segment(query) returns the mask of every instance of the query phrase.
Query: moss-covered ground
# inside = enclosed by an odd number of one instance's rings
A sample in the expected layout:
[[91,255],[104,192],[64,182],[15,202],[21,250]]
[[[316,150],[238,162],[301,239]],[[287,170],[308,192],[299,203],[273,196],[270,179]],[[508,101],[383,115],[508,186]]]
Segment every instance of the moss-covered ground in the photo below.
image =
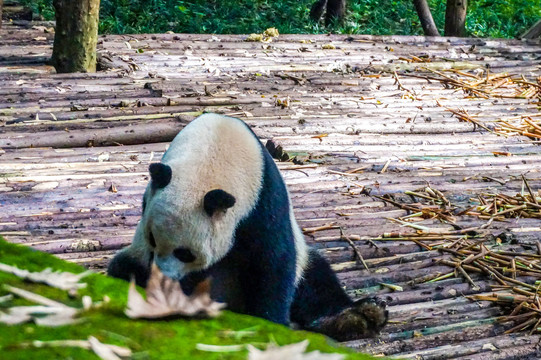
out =
[[[90,295],[94,302],[101,301],[106,294],[111,301],[100,308],[87,311],[81,314],[81,323],[53,328],[40,326],[30,323],[10,326],[0,323],[0,356],[1,360],[16,359],[99,359],[92,351],[70,347],[48,348],[22,348],[21,343],[37,340],[43,341],[72,339],[85,340],[91,335],[106,343],[129,347],[134,353],[132,359],[246,359],[246,351],[234,352],[209,352],[196,349],[196,344],[229,345],[252,343],[261,348],[261,344],[273,341],[280,345],[298,342],[307,339],[311,340],[308,351],[337,352],[347,354],[347,359],[371,359],[369,356],[353,352],[337,345],[327,338],[318,334],[294,330],[261,319],[237,314],[226,311],[217,319],[194,320],[180,319],[163,321],[130,320],[123,313],[127,299],[128,283],[99,274],[93,274],[82,279],[88,286],[71,296],[65,291],[56,289],[43,284],[37,284],[24,281],[13,275],[0,271],[0,284],[7,284],[28,290],[75,307],[81,308],[81,298],[85,295]],[[8,243],[0,238],[0,262],[32,271],[40,271],[48,267],[53,269],[78,273],[86,270],[78,265],[66,262],[51,255],[33,250],[26,247]],[[25,300],[15,297],[13,300],[0,304],[0,311],[15,305],[36,305]],[[250,336],[238,337],[238,331],[248,329]],[[0,285],[0,297],[9,293]]]

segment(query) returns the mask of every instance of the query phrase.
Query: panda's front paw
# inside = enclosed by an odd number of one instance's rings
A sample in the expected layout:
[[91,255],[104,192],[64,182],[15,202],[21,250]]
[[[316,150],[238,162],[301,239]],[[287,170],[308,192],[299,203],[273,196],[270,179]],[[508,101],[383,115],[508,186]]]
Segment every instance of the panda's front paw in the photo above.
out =
[[119,251],[109,264],[107,272],[109,276],[119,278],[130,282],[132,278],[135,278],[136,284],[142,287],[146,287],[147,281],[150,276],[150,268],[146,266],[137,258],[129,254],[125,251]]
[[386,310],[386,302],[382,299],[375,297],[369,297],[371,298],[366,298],[356,301],[351,308],[353,312],[354,311],[366,319],[367,331],[370,335],[377,335],[383,328],[386,324],[388,320],[388,310]]

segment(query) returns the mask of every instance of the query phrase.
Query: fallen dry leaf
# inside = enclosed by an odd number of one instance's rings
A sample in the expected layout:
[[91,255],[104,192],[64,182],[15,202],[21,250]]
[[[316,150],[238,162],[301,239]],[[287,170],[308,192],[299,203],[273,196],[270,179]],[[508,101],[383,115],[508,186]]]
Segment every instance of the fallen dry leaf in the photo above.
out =
[[128,302],[125,314],[131,318],[137,318],[156,319],[173,316],[195,317],[193,316],[215,317],[219,315],[221,310],[226,304],[214,302],[209,296],[210,282],[207,280],[199,284],[194,291],[192,295],[188,296],[183,292],[178,281],[168,278],[160,271],[156,265],[153,265],[150,278],[146,290],[146,301],[136,289],[134,280],[131,282],[128,294]]
[[40,306],[19,306],[8,308],[6,313],[0,311],[0,323],[11,325],[23,323],[30,321],[34,321],[37,325],[44,326],[58,326],[76,323],[80,319],[75,319],[78,309],[70,307],[59,302],[50,299],[29,291],[4,284],[3,288],[15,295],[30,301],[40,304]]
[[264,31],[263,34],[266,37],[277,37],[279,36],[279,32],[276,28],[272,27],[273,28],[269,28]]
[[249,352],[248,356],[248,360],[274,360],[278,359],[297,360],[342,360],[345,356],[342,354],[330,353],[322,353],[318,351],[314,351],[307,353],[305,353],[307,347],[309,343],[309,339],[298,343],[281,346],[277,346],[276,344],[269,344],[266,350],[260,350],[251,345],[246,345]]
[[56,301],[40,295],[23,289],[11,286],[5,283],[2,287],[13,294],[30,301],[44,306],[57,307],[67,306],[62,303]]
[[[89,336],[88,340],[64,340],[42,341],[36,340],[31,342],[21,343],[17,345],[23,348],[35,347],[36,348],[52,348],[59,347],[63,348],[68,347],[76,347],[88,350],[93,350],[98,356],[104,360],[115,359],[119,359],[119,357],[129,357],[132,355],[132,351],[128,348],[120,346],[102,343],[93,336]],[[110,356],[112,353],[114,357]]]
[[78,310],[73,308],[59,308],[58,312],[50,314],[44,317],[34,317],[33,320],[35,324],[41,326],[54,327],[75,324],[80,322],[83,320],[74,317],[77,313]]
[[196,345],[196,349],[201,351],[214,352],[238,352],[243,350],[247,347],[246,346],[245,344],[233,345],[215,345],[209,344],[197,343]]
[[31,320],[32,317],[30,315],[21,313],[11,313],[11,311],[7,313],[1,312],[0,313],[0,323],[6,324],[9,325],[14,325],[26,322]]
[[0,312],[0,322],[9,325],[21,324],[30,321],[34,321],[37,325],[44,326],[52,326],[50,327],[73,324],[80,320],[74,318],[78,310],[67,306],[54,307],[50,306],[18,306],[9,308],[7,313]]
[[92,336],[89,336],[88,341],[89,342],[91,347],[95,354],[103,360],[121,360],[121,358],[109,347],[105,344],[101,343],[99,340]]
[[508,157],[514,155],[511,153],[507,152],[493,151],[492,153],[496,156],[504,156]]
[[484,344],[483,344],[482,348],[483,350],[498,351],[499,349],[491,343],[486,343]]
[[69,272],[53,271],[50,267],[40,272],[32,272],[9,265],[0,263],[0,271],[8,272],[21,278],[33,282],[44,283],[50,286],[63,290],[76,290],[85,287],[86,283],[78,283],[82,278],[92,273],[91,271],[86,271],[78,274],[74,274]]
[[321,140],[322,138],[327,137],[328,137],[328,134],[326,133],[322,134],[320,134],[312,136],[311,138],[316,138]]
[[0,304],[4,303],[5,302],[11,301],[14,298],[12,294],[7,294],[9,295],[1,296],[0,297]]

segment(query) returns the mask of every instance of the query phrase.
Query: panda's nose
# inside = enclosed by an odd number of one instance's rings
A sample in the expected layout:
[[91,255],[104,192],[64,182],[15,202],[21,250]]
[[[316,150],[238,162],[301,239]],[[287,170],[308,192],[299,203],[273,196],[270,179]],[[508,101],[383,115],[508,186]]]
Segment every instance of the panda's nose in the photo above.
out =
[[180,247],[173,251],[173,255],[180,261],[185,263],[189,263],[193,262],[196,258],[195,256],[189,249]]

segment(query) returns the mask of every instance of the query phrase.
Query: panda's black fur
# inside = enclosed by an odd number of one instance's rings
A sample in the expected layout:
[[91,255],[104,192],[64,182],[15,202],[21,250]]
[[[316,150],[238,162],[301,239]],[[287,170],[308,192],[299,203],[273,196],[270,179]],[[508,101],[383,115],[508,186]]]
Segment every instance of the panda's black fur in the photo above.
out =
[[[190,272],[180,280],[183,290],[190,293],[199,282],[210,276],[212,280],[211,296],[215,299],[227,303],[229,310],[264,318],[280,324],[296,323],[302,328],[324,333],[338,340],[343,340],[377,334],[388,320],[385,304],[376,299],[367,299],[354,302],[346,295],[329,265],[315,250],[308,250],[308,260],[300,278],[296,278],[298,261],[296,249],[295,236],[290,217],[290,201],[285,184],[272,158],[266,149],[257,141],[262,156],[263,166],[261,185],[257,201],[249,213],[236,225],[232,246],[225,256],[207,268]],[[110,275],[128,280],[133,275],[139,285],[144,286],[148,278],[153,254],[146,258],[139,258],[128,251],[122,251],[113,259],[108,270]],[[210,189],[201,201],[206,216],[219,216],[235,205],[235,196],[221,189]],[[153,192],[168,186],[175,169],[163,164],[152,164],[150,168],[151,182],[147,191]],[[195,259],[190,249],[180,245],[172,254],[183,263],[189,263]],[[146,240],[151,246],[156,241],[151,233]],[[145,194],[143,206],[146,212],[147,196],[153,196]],[[255,134],[245,125],[255,139]]]

